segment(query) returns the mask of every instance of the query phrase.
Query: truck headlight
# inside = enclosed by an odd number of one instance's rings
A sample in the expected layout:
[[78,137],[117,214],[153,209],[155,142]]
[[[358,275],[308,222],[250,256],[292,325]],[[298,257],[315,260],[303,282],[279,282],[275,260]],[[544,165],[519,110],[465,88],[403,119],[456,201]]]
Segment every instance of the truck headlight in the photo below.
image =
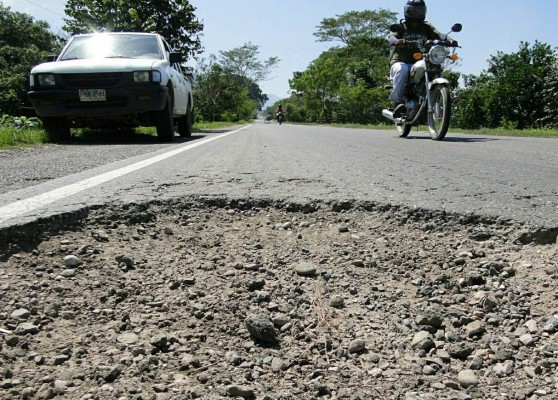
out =
[[150,82],[150,75],[149,71],[137,71],[133,73],[133,76],[134,82],[139,83],[145,83]]
[[54,74],[50,73],[42,73],[36,75],[36,82],[38,82],[39,86],[54,86],[56,83]]
[[161,75],[159,71],[137,71],[133,72],[133,79],[135,83],[146,83],[153,82],[160,83],[161,81]]

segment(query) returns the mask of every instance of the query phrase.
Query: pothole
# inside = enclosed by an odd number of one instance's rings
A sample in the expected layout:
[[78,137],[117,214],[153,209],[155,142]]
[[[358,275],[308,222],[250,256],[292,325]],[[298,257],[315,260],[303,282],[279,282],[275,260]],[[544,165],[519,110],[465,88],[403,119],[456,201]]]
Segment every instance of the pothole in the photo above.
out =
[[[320,398],[359,399],[383,397],[397,399],[434,398],[494,398],[495,393],[507,393],[509,398],[528,398],[534,395],[552,397],[558,393],[558,299],[555,289],[558,276],[556,237],[505,221],[350,201],[289,203],[263,199],[201,198],[87,210],[13,229],[0,266],[0,391],[4,400],[25,396],[76,398],[184,398],[309,399]],[[536,245],[537,236],[550,244]]]

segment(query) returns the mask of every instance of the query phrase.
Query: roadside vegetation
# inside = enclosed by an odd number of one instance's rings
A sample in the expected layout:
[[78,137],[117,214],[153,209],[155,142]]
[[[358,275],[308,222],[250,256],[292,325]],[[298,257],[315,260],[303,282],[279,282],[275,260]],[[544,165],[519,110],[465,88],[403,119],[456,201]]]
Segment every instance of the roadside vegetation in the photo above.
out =
[[[67,19],[63,30],[55,35],[45,21],[36,21],[29,15],[12,11],[0,1],[0,88],[0,147],[32,146],[47,142],[40,120],[36,117],[27,97],[29,72],[33,66],[45,60],[48,55],[57,53],[70,35],[104,27],[111,23],[114,31],[161,31],[173,45],[192,57],[201,54],[203,24],[196,18],[195,9],[187,0],[170,0],[161,5],[145,0],[138,0],[132,8],[100,2],[94,4],[85,0],[68,0],[66,9]],[[372,129],[392,129],[380,113],[388,104],[387,75],[390,49],[385,39],[390,25],[398,20],[397,13],[382,8],[375,10],[353,11],[322,20],[314,35],[317,41],[331,43],[331,47],[320,55],[303,71],[295,72],[289,82],[291,93],[289,97],[280,100],[286,112],[287,122],[351,126]],[[451,132],[473,134],[558,137],[558,57],[556,49],[542,42],[529,43],[521,42],[517,52],[508,54],[499,52],[487,61],[487,68],[478,75],[464,75],[458,72],[459,64],[449,65],[445,72],[454,92]],[[195,129],[216,129],[254,119],[258,114],[273,115],[279,101],[261,112],[269,97],[261,91],[260,83],[269,78],[280,61],[277,57],[260,60],[260,46],[249,42],[199,60],[194,72]],[[155,130],[141,128],[133,131],[137,135],[153,135]],[[93,136],[95,132],[78,130],[73,134],[78,137]]]
[[[0,123],[0,149],[7,149],[21,147],[27,147],[43,145],[49,143],[46,135],[38,118],[34,117],[30,118],[23,117],[19,118],[4,116],[4,120],[12,121]],[[151,127],[146,128],[128,129],[121,129],[116,135],[113,130],[109,131],[81,129],[74,130],[75,140],[96,141],[128,141],[137,140],[143,138],[143,141],[157,141],[157,136],[156,129]],[[211,122],[202,122],[194,123],[194,135],[197,133],[221,129],[232,126],[232,123],[223,121]],[[252,121],[237,121],[234,125],[250,123]]]
[[0,148],[18,147],[25,146],[31,146],[46,143],[46,136],[44,130],[43,132],[41,121],[35,117],[14,117],[6,115],[0,117]]

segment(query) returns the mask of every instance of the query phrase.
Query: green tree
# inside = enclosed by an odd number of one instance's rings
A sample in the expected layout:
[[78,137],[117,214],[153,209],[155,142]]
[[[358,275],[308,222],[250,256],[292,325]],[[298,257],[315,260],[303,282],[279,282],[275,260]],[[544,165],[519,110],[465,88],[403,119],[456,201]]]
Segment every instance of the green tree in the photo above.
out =
[[274,104],[268,107],[264,111],[264,116],[274,116],[279,104],[282,104],[287,120],[293,122],[303,122],[307,121],[305,104],[304,103],[304,98],[292,91],[290,97],[276,101]]
[[224,68],[228,69],[236,75],[249,79],[251,82],[258,83],[269,78],[272,70],[276,67],[280,60],[276,57],[271,57],[262,62],[258,59],[260,46],[248,42],[241,46],[227,51],[220,51],[220,62]]
[[202,48],[200,37],[204,25],[195,17],[195,9],[188,0],[167,0],[163,1],[143,0],[136,0],[132,2],[125,0],[67,0],[65,11],[70,18],[65,19],[66,24],[63,29],[71,34],[85,33],[97,31],[109,31],[158,32],[164,36],[174,48],[187,56],[193,57],[200,53]]
[[220,120],[231,121],[237,121],[251,118],[255,112],[260,106],[258,100],[253,99],[262,93],[259,87],[246,79],[233,73],[218,62],[215,56],[211,56],[208,60],[201,60],[198,64],[195,74],[196,78],[195,82],[194,99],[198,112],[203,120],[212,121]]
[[352,39],[365,36],[370,37],[379,37],[386,36],[389,31],[389,25],[397,22],[396,13],[383,9],[377,10],[351,11],[334,18],[327,18],[323,19],[314,34],[320,42],[340,41],[345,44],[349,44]]
[[293,103],[304,104],[304,112],[296,112],[295,115],[303,117],[309,122],[343,122],[376,123],[381,121],[381,108],[387,105],[388,92],[383,88],[387,82],[387,75],[389,68],[389,46],[385,38],[391,24],[397,22],[396,13],[382,9],[376,10],[352,11],[336,17],[323,19],[314,34],[319,42],[341,42],[341,46],[334,47],[324,52],[303,71],[294,73],[293,78],[289,81],[291,88],[303,101],[297,100]]
[[501,112],[506,121],[510,121],[516,124],[519,129],[535,127],[540,119],[544,117],[544,101],[543,96],[534,96],[533,93],[541,93],[544,89],[546,78],[551,73],[556,61],[556,53],[548,44],[544,44],[537,41],[533,46],[526,42],[521,42],[518,53],[506,54],[500,52],[489,60],[489,67],[488,72],[494,80],[497,95],[500,99]]
[[540,121],[541,125],[552,128],[558,128],[558,63],[555,63],[544,85],[543,96],[545,102],[544,109],[545,115]]
[[259,51],[260,47],[251,43],[247,43],[242,46],[226,51],[220,51],[219,56],[211,55],[209,60],[201,60],[198,64],[196,71],[195,91],[194,93],[198,109],[204,119],[212,121],[219,119],[230,120],[234,118],[241,120],[253,117],[268,99],[267,95],[262,93],[259,83],[268,78],[272,70],[280,60],[276,56],[263,61],[259,60]]
[[497,126],[501,118],[496,117],[496,124],[489,122],[493,115],[490,114],[491,99],[494,92],[492,84],[486,75],[482,75],[479,77],[472,75],[466,75],[464,78],[464,87],[457,90],[453,99],[452,125],[467,129],[478,129],[495,125]]
[[195,75],[194,103],[198,111],[197,115],[201,115],[202,119],[208,121],[215,121],[223,113],[222,109],[224,104],[223,100],[227,95],[229,88],[227,81],[227,75],[223,69],[216,61],[214,56],[207,61],[201,60],[198,64]]
[[278,57],[271,57],[266,60],[261,61],[259,57],[260,46],[248,42],[241,46],[227,51],[220,51],[220,64],[232,74],[237,76],[248,90],[251,99],[258,102],[260,108],[268,99],[266,95],[261,92],[259,83],[268,79],[272,71],[280,61]]
[[527,128],[538,127],[543,123],[547,123],[551,107],[548,102],[553,100],[553,93],[549,77],[553,76],[557,61],[556,50],[545,44],[537,41],[532,46],[528,43],[522,41],[518,52],[508,54],[499,52],[488,60],[489,68],[477,77],[469,77],[465,89],[458,92],[455,103],[456,111],[454,122],[465,128],[476,128],[482,126],[491,128],[502,127],[523,129]]
[[27,98],[27,92],[29,88],[29,73],[32,67],[45,59],[47,55],[55,52],[60,48],[61,39],[52,33],[47,22],[34,20],[32,16],[24,13],[12,12],[9,7],[4,7],[0,2],[0,114],[21,115],[31,115],[32,111]]
[[343,83],[341,77],[345,76],[345,68],[339,61],[338,54],[340,50],[337,47],[321,54],[318,59],[314,60],[304,72],[299,73],[295,73],[293,79],[289,81],[290,87],[304,98],[308,116],[311,122],[323,122],[327,123],[334,122],[335,111],[339,101],[339,89]]
[[389,45],[384,38],[373,36],[364,35],[352,37],[348,44],[342,47],[334,47],[323,53],[302,72],[295,73],[290,81],[291,88],[297,93],[303,95],[306,112],[300,114],[305,116],[309,122],[338,122],[377,123],[381,121],[381,109],[387,105],[388,94],[384,87],[387,82],[387,72],[389,68]]

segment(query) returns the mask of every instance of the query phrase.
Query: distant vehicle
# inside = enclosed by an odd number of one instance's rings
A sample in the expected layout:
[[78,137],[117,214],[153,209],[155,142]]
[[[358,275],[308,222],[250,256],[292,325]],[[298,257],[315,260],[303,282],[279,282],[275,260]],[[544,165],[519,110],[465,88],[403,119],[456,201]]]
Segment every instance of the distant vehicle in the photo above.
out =
[[277,120],[280,125],[284,122],[284,113],[282,110],[281,112],[277,112]]
[[51,140],[64,140],[71,137],[70,129],[82,127],[99,128],[156,126],[159,141],[173,141],[175,124],[180,136],[191,137],[193,124],[193,103],[192,84],[182,71],[183,54],[173,51],[161,35],[150,33],[97,33],[72,36],[59,55],[31,69],[29,97],[38,116],[42,119],[44,128]]

